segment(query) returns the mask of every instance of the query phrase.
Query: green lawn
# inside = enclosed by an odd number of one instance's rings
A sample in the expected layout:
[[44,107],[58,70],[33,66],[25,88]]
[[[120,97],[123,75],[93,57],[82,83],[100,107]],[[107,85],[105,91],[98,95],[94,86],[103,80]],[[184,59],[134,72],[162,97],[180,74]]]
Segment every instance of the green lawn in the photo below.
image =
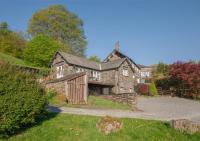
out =
[[0,60],[2,60],[8,62],[12,64],[24,66],[28,65],[22,60],[14,57],[0,52]]
[[123,127],[121,131],[117,133],[114,133],[109,135],[105,135],[96,129],[96,124],[100,117],[85,116],[81,116],[65,114],[60,114],[56,115],[55,113],[48,113],[48,119],[42,121],[33,127],[28,129],[23,132],[8,139],[8,141],[200,141],[200,134],[195,134],[191,135],[179,132],[171,128],[168,123],[157,121],[144,120],[134,119],[121,119],[123,123]]
[[61,107],[61,106],[68,107],[85,108],[94,108],[111,109],[117,109],[130,110],[130,108],[127,104],[123,104],[111,101],[111,100],[106,99],[99,96],[89,96],[88,99],[88,104],[86,105],[74,105],[64,102],[60,101],[56,96],[49,98],[49,103],[53,105]]
[[43,74],[45,75],[47,74],[49,70],[48,68],[36,67],[32,64],[30,63],[28,63],[21,59],[8,55],[0,52],[0,60],[2,60],[6,62],[8,62],[13,65],[20,66],[28,68],[37,70],[39,71],[38,74],[42,76]]

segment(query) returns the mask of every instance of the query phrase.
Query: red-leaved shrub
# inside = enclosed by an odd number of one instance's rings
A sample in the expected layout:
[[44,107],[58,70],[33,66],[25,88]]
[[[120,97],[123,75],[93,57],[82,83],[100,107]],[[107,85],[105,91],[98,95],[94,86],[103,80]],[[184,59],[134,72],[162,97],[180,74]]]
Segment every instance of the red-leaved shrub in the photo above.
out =
[[188,62],[180,62],[180,61],[170,65],[169,70],[169,75],[163,80],[161,80],[157,81],[157,87],[158,85],[161,86],[163,88],[174,88],[176,95],[180,96],[193,97],[198,97],[200,94],[200,63]]
[[149,85],[147,84],[138,84],[135,89],[138,94],[147,95],[149,94]]

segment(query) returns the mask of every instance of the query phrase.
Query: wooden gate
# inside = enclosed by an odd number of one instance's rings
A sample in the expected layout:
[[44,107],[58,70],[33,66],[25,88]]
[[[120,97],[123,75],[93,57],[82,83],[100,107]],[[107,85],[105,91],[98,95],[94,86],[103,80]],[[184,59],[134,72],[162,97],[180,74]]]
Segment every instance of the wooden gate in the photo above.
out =
[[87,92],[88,86],[87,77],[86,73],[81,73],[83,74],[80,74],[70,79],[69,78],[67,82],[66,83],[66,95],[70,103],[75,104],[86,104],[87,102]]

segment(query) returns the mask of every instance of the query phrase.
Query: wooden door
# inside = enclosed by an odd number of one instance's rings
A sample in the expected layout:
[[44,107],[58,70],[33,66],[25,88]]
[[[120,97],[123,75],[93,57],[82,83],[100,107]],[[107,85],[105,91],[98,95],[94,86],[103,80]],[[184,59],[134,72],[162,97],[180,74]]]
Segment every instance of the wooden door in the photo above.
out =
[[86,104],[87,102],[87,77],[86,75],[82,75],[82,76],[77,77],[68,81],[67,84],[67,93],[69,102],[73,104]]

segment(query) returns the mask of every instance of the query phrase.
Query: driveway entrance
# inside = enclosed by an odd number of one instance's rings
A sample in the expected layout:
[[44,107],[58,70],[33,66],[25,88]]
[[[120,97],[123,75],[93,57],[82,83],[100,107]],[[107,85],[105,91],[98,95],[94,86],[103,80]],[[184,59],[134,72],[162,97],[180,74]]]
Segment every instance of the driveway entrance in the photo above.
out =
[[154,117],[162,119],[184,119],[184,118],[193,120],[194,121],[200,122],[200,102],[198,101],[181,98],[175,97],[166,96],[156,97],[140,97],[142,96],[138,97],[138,109],[142,110],[143,113],[151,115]]

